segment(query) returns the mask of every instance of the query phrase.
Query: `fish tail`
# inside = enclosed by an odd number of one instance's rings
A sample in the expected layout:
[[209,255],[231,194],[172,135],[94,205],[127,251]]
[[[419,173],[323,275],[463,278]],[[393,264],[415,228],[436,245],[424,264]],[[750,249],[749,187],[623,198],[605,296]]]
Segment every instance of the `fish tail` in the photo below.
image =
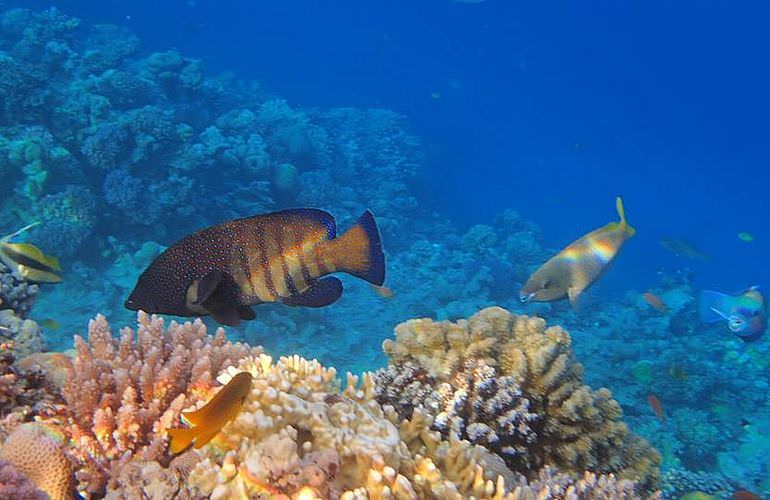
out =
[[634,236],[636,232],[636,229],[628,224],[625,216],[625,212],[622,200],[622,198],[618,196],[616,199],[616,207],[618,214],[620,218],[620,225],[624,230],[628,237]]
[[168,429],[167,432],[170,438],[170,449],[171,453],[176,454],[188,448],[192,443],[192,442],[199,433],[197,428],[191,427],[189,428],[180,428]]
[[699,317],[702,323],[712,323],[725,320],[730,308],[730,303],[734,297],[719,292],[707,290],[702,290],[699,295],[698,305]]
[[355,225],[339,237],[329,242],[332,250],[329,255],[331,255],[336,268],[378,286],[384,284],[385,272],[385,264],[379,231],[371,211],[366,210],[359,218]]

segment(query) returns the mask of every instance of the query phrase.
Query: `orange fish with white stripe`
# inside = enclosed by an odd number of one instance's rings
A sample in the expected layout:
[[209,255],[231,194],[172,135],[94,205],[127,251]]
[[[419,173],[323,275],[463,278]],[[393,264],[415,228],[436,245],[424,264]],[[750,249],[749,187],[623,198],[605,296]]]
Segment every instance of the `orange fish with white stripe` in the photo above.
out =
[[520,302],[539,301],[554,301],[569,297],[571,305],[575,306],[580,294],[598,279],[617,255],[624,243],[635,234],[635,229],[627,223],[622,201],[619,196],[616,200],[616,207],[620,218],[619,222],[612,222],[585,235],[572,243],[540,267],[528,280],[520,291]]
[[336,301],[342,293],[342,284],[338,278],[326,275],[336,272],[344,272],[363,279],[376,286],[381,286],[385,278],[385,265],[379,232],[372,213],[366,210],[351,229],[337,237],[335,219],[325,211],[309,208],[300,208],[228,221],[199,231],[182,239],[162,252],[142,274],[125,304],[128,309],[181,316],[210,315],[220,323],[233,326],[256,317],[251,306],[268,302],[279,302],[294,306],[323,307]]

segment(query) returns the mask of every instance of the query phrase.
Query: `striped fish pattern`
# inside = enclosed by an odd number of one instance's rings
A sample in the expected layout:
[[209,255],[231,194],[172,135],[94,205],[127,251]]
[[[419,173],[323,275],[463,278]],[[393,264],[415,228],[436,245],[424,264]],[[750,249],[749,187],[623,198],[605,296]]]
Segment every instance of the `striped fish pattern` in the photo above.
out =
[[612,222],[587,234],[573,242],[539,268],[528,280],[520,291],[520,302],[539,301],[555,301],[567,297],[574,307],[581,293],[599,278],[617,255],[624,243],[635,234],[635,229],[627,223],[622,201],[619,196],[616,200],[616,208],[620,218],[619,222]]
[[255,315],[250,306],[268,302],[278,302],[296,306],[323,307],[337,300],[343,291],[340,280],[327,274],[345,272],[379,286],[384,282],[385,267],[379,232],[371,211],[366,211],[348,231],[337,237],[334,218],[322,210],[302,208],[287,210],[225,222],[189,235],[167,249],[153,261],[140,277],[125,305],[129,309],[182,316],[211,315],[222,324],[235,325],[242,320],[254,319]]

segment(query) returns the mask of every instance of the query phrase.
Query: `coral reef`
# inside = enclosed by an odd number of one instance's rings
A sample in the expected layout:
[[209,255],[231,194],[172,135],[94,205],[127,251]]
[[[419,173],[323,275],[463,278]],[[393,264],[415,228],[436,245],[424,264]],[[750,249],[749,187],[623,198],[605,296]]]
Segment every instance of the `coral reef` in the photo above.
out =
[[18,427],[4,442],[0,450],[0,459],[8,461],[20,472],[24,474],[41,490],[46,493],[51,500],[63,500],[73,498],[73,466],[65,452],[64,446],[65,436],[55,428],[38,423],[26,423]]
[[[488,308],[470,318],[453,323],[419,319],[403,323],[396,328],[396,340],[386,340],[383,346],[390,359],[390,368],[377,374],[378,399],[384,404],[391,404],[409,418],[409,409],[419,407],[433,418],[432,427],[451,437],[469,439],[498,453],[514,471],[530,476],[548,464],[562,471],[580,474],[586,470],[602,473],[613,473],[638,481],[646,490],[654,490],[657,482],[660,457],[647,443],[631,433],[620,419],[622,411],[607,389],[593,391],[582,383],[582,366],[572,358],[569,335],[559,327],[546,328],[543,319],[512,314],[500,308]],[[406,372],[396,385],[392,383],[399,377],[402,364]]]
[[5,310],[10,309],[22,318],[26,318],[36,299],[39,289],[39,285],[30,283],[9,270],[1,261],[0,263],[0,310]]
[[23,319],[15,314],[13,310],[9,309],[0,310],[0,342],[3,346],[3,350],[9,352],[18,358],[37,352],[42,351],[44,347],[44,338],[42,334],[40,326],[34,321],[30,319]]
[[10,462],[0,459],[0,498],[4,498],[26,500],[46,500],[49,496],[39,489],[23,474],[18,471]]
[[119,478],[121,468],[134,457],[147,461],[156,460],[167,464],[170,459],[166,451],[166,430],[178,420],[181,410],[210,388],[218,371],[245,356],[258,353],[261,349],[228,342],[223,330],[219,328],[213,337],[208,336],[205,325],[199,320],[182,324],[171,322],[166,330],[162,318],[139,312],[137,319],[137,330],[122,328],[119,338],[114,338],[105,317],[99,315],[89,323],[88,341],[75,336],[76,354],[63,391],[67,406],[66,432],[77,445],[72,451],[78,463],[77,477],[82,490],[92,493],[102,493],[109,479]]

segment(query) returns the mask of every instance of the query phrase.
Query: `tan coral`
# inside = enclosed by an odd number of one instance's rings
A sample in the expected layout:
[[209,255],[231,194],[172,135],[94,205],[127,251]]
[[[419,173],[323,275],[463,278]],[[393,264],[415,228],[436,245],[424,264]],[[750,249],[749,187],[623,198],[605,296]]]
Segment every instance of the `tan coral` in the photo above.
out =
[[64,451],[64,437],[58,430],[39,423],[26,423],[18,427],[6,440],[0,449],[0,458],[12,463],[16,469],[26,475],[39,489],[43,491],[53,500],[60,500],[73,498],[74,490],[73,474],[74,468]]
[[[190,477],[191,484],[203,494],[224,497],[245,492],[249,494],[296,495],[303,485],[285,479],[303,468],[303,460],[314,453],[335,457],[339,464],[326,472],[326,484],[314,484],[314,490],[343,491],[361,488],[374,498],[383,493],[381,481],[390,481],[389,470],[398,471],[401,461],[409,459],[408,449],[401,440],[397,428],[386,418],[373,396],[373,384],[370,377],[348,377],[346,389],[341,392],[335,370],[322,367],[318,362],[305,360],[297,356],[280,358],[276,363],[267,355],[243,360],[236,368],[228,369],[218,380],[224,384],[238,371],[248,371],[254,378],[251,392],[240,414],[200,451],[205,460],[194,469]],[[406,488],[406,482],[396,474],[387,488]],[[266,442],[270,445],[271,460],[265,460]]]
[[561,327],[548,327],[541,318],[515,315],[499,307],[491,307],[481,311],[467,320],[435,322],[427,319],[411,320],[396,327],[396,340],[385,340],[383,347],[393,365],[416,361],[435,381],[436,386],[457,381],[453,377],[470,362],[478,364],[479,360],[496,370],[499,376],[514,377],[530,404],[529,410],[541,416],[540,422],[531,424],[539,439],[527,455],[529,466],[525,473],[534,472],[548,464],[579,476],[587,469],[603,473],[614,472],[623,477],[639,480],[646,489],[653,489],[658,479],[659,455],[644,441],[630,433],[621,419],[622,411],[608,389],[592,390],[583,383],[583,367],[572,358],[569,335]]

